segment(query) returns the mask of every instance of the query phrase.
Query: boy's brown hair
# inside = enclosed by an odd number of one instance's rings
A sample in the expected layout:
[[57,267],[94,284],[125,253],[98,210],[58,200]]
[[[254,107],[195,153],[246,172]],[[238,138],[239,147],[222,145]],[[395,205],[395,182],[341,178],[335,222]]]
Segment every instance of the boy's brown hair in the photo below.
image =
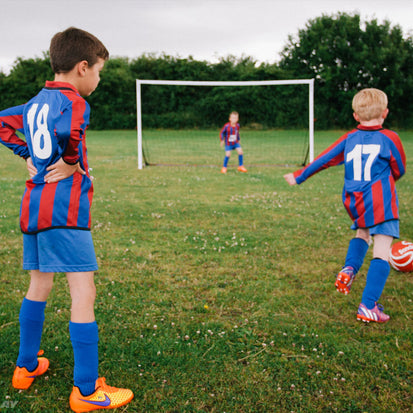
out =
[[54,35],[51,41],[50,48],[50,54],[51,66],[54,73],[66,73],[71,71],[77,63],[86,60],[89,66],[93,66],[99,58],[106,60],[109,58],[109,52],[99,39],[86,31],[73,27],[67,29]]
[[378,89],[372,88],[366,88],[358,92],[354,97],[352,103],[352,107],[355,113],[357,114],[361,121],[368,121],[374,119],[380,118],[384,110],[386,110],[388,103],[388,99],[386,94],[382,91]]

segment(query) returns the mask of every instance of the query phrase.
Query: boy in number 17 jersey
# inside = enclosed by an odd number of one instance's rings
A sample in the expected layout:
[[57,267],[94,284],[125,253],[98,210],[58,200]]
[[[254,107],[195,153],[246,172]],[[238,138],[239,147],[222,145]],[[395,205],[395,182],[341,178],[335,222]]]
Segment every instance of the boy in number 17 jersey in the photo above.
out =
[[368,322],[372,321],[382,323],[388,321],[390,317],[383,312],[383,308],[378,302],[390,271],[389,258],[389,251],[393,238],[399,238],[399,223],[398,200],[395,183],[405,172],[406,159],[403,147],[399,137],[395,132],[383,128],[382,125],[388,113],[386,94],[378,89],[363,89],[354,96],[353,101],[354,118],[359,124],[357,128],[345,134],[323,152],[311,163],[301,170],[283,176],[290,185],[300,184],[316,173],[331,166],[344,164],[344,173],[343,204],[353,222],[352,229],[357,231],[356,236],[350,241],[344,267],[337,275],[335,285],[338,291],[345,294],[349,293],[353,281],[363,262],[369,246],[370,236],[374,238],[373,258],[368,269],[366,284],[357,313],[357,319]]

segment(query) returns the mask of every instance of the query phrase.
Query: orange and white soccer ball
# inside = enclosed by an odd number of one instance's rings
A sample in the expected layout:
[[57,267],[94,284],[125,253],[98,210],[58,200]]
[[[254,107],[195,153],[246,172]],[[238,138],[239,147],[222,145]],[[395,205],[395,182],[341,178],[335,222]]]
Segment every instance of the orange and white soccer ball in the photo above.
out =
[[390,255],[389,259],[390,263],[395,270],[405,272],[413,272],[413,243],[408,241],[399,241],[392,246],[390,250]]

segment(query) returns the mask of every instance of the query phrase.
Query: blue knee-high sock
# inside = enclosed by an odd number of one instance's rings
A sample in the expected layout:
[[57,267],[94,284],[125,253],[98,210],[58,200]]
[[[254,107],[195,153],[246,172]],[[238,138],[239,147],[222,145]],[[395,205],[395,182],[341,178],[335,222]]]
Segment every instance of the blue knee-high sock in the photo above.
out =
[[390,272],[390,266],[388,262],[378,258],[376,258],[371,261],[369,269],[367,274],[366,285],[362,295],[362,302],[368,309],[372,309],[378,301],[381,295],[385,285],[387,279]]
[[229,158],[228,156],[225,156],[223,166],[224,167],[226,168],[228,164]]
[[238,156],[239,162],[239,166],[242,166],[243,164],[243,155],[242,154]]
[[74,355],[74,385],[78,387],[81,393],[85,396],[92,394],[95,390],[95,383],[98,377],[98,327],[96,321],[91,323],[78,323],[70,322],[69,327],[70,334]]
[[360,238],[354,238],[350,241],[345,262],[345,266],[349,266],[353,268],[356,274],[357,274],[363,263],[367,252],[369,247],[368,243],[364,240]]
[[45,318],[44,313],[46,302],[42,302],[34,301],[24,298],[21,307],[19,316],[20,326],[20,345],[18,358],[16,364],[20,367],[26,367],[29,372],[35,370],[38,364],[37,355],[40,348],[41,339],[44,320]]

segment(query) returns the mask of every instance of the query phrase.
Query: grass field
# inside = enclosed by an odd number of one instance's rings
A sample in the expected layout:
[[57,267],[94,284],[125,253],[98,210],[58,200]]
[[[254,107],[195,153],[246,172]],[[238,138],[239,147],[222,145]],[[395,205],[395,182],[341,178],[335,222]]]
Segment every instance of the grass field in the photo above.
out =
[[[89,159],[96,179],[93,212],[93,235],[100,269],[95,278],[98,292],[96,315],[100,331],[100,374],[106,377],[109,384],[131,387],[136,395],[132,403],[119,411],[136,412],[412,412],[412,381],[413,275],[391,272],[381,302],[392,319],[385,325],[357,323],[355,316],[365,281],[370,252],[350,295],[340,296],[333,287],[336,271],[341,268],[352,233],[349,229],[350,222],[341,204],[342,166],[322,172],[299,187],[288,187],[281,177],[292,168],[251,167],[248,174],[238,174],[232,166],[226,176],[220,174],[221,152],[215,168],[173,167],[152,167],[137,171],[135,131],[89,132],[88,137]],[[11,380],[19,344],[18,311],[29,281],[27,274],[21,269],[22,237],[18,227],[18,214],[26,173],[24,163],[2,146],[0,150],[0,292],[0,410],[18,412],[68,412],[72,380],[73,359],[68,330],[70,303],[66,279],[61,275],[55,276],[55,287],[48,300],[42,347],[51,362],[50,370],[27,391],[19,392],[12,388]],[[408,173],[398,184],[401,218],[401,239],[413,240],[412,173],[413,132],[403,132],[402,136],[408,159]],[[316,132],[316,153],[340,136],[340,131]],[[245,160],[247,168],[250,155],[246,152]]]

